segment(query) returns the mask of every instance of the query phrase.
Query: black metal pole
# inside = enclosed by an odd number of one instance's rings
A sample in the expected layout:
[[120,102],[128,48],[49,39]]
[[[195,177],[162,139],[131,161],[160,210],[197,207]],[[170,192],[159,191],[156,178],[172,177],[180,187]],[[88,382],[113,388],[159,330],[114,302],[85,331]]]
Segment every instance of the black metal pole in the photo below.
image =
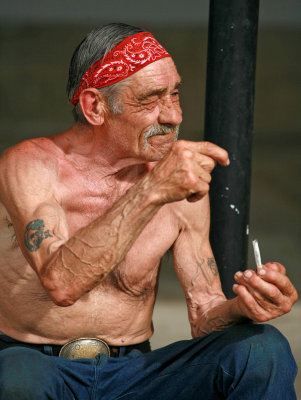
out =
[[220,273],[223,289],[227,297],[233,297],[232,287],[234,272],[247,266],[247,255],[248,245],[251,159],[255,71],[259,0],[210,0],[210,7],[208,41],[205,125],[205,139],[225,148],[229,153],[231,165],[225,168],[217,166],[213,173],[210,192],[211,210],[211,223],[210,240]]

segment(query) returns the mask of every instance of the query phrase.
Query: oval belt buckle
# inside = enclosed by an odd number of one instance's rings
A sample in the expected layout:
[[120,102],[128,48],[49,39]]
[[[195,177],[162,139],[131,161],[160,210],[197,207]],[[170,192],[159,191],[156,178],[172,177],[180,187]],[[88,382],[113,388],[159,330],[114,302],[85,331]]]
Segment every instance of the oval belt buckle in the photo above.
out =
[[110,350],[108,345],[103,340],[96,338],[79,338],[71,341],[65,344],[61,349],[59,353],[59,357],[67,358],[72,360],[82,358],[95,358],[98,354],[102,354],[110,356]]

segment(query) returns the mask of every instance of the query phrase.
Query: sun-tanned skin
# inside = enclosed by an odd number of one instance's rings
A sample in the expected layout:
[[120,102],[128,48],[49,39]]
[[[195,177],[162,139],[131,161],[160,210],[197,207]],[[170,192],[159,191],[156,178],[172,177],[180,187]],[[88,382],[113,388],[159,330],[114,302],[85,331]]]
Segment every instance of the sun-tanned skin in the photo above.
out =
[[247,318],[257,321],[266,321],[289,311],[297,297],[296,290],[286,275],[284,267],[278,263],[269,263],[264,267],[265,274],[260,276],[249,270],[249,274],[236,273],[234,290],[238,297],[228,301],[224,297],[209,241],[209,202],[208,195],[211,172],[217,162],[224,166],[228,166],[228,156],[226,151],[210,143],[202,142],[175,141],[176,128],[169,134],[144,139],[148,129],[159,124],[174,128],[182,122],[178,91],[180,79],[172,59],[164,58],[149,65],[132,76],[121,92],[123,113],[111,115],[98,89],[85,89],[80,96],[80,104],[89,125],[76,124],[66,132],[48,137],[26,141],[6,151],[0,161],[0,184],[1,196],[0,219],[0,286],[0,331],[19,340],[27,342],[61,344],[78,337],[99,337],[113,345],[128,345],[146,340],[152,333],[152,314],[158,281],[160,260],[167,249],[172,249],[175,269],[185,293],[193,336],[200,336],[211,331],[224,328]]

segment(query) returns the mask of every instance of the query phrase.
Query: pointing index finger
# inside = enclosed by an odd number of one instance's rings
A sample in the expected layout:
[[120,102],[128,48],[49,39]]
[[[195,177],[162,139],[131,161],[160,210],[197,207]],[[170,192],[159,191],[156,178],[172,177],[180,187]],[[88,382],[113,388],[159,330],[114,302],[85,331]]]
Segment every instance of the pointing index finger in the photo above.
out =
[[224,149],[217,145],[213,143],[205,141],[198,143],[198,151],[202,154],[206,155],[212,158],[217,161],[217,162],[223,166],[227,166],[231,164],[229,159],[228,152]]

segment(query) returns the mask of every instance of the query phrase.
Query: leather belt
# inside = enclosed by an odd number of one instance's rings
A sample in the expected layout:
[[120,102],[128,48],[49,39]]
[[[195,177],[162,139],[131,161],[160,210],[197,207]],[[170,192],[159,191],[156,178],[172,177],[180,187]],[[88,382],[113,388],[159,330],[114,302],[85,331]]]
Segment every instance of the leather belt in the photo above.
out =
[[0,351],[10,347],[20,346],[34,349],[48,355],[57,356],[61,355],[62,357],[67,356],[67,358],[76,359],[75,355],[86,358],[89,357],[96,357],[97,354],[110,354],[110,357],[116,357],[128,355],[133,350],[138,350],[143,353],[151,352],[150,344],[149,340],[136,344],[124,346],[113,346],[109,345],[102,340],[97,338],[81,338],[72,340],[64,345],[48,344],[37,344],[22,342],[12,338],[4,334],[0,334]]

